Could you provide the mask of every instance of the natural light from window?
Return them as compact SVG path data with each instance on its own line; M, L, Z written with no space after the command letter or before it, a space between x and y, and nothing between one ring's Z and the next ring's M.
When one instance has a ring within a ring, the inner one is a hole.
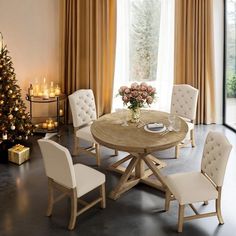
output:
M157 89L157 103L151 106L152 109L168 110L169 106L173 82L173 73L174 35L174 0L119 0L117 3L117 25L116 58L114 85L114 89L113 110L124 107L121 98L117 96L119 87L124 85L129 86L134 82L145 82Z

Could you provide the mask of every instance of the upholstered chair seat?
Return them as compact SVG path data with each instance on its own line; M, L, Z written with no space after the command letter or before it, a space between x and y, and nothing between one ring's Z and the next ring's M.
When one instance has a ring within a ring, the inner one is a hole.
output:
M41 151L44 163L46 174L48 178L48 203L47 216L52 216L53 205L64 197L69 196L71 200L71 215L69 224L68 229L72 230L75 226L77 216L81 214L96 204L100 202L101 208L105 208L106 204L105 193L105 175L98 171L87 166L81 164L77 164L73 165L71 156L68 149L51 140L42 139L38 140ZM90 203L85 202L79 198L83 196L96 188L100 188L100 197ZM54 189L58 190L63 193L55 199L54 198ZM84 207L78 211L77 206L78 202Z
M205 217L213 216L217 216L220 224L224 224L221 212L221 194L223 183L226 167L232 146L224 135L218 132L211 132L207 136L205 143L202 157L201 168L201 172L195 172L175 174L169 175L163 178L165 184L167 189L166 194L166 200L165 209L168 210L169 208L170 201L176 199L179 203L179 209L178 232L182 232L183 222L189 220ZM216 211L214 212L199 214L195 208L194 209L193 203L201 202L208 203L209 200L216 200ZM188 203L196 215L184 217L184 208Z
M105 183L105 175L102 173L94 169L82 164L76 164L74 165L76 184L77 196L78 198L82 196Z
M90 89L81 89L74 92L73 94L69 95L69 101L72 114L74 130L74 148L73 155L76 155L81 152L87 154L96 158L97 165L100 166L100 146L94 139L91 133L90 127L93 121L97 119L97 115L95 101L93 91ZM89 147L84 147L80 146L80 140L84 140L90 143ZM117 151L115 151L115 155L118 155Z
M201 172L193 172L189 173L181 173L170 175L166 177L166 183L168 187L171 191L172 193L181 205L188 204L189 204L193 202L202 202L208 200L216 199L218 195L218 191L216 189L212 184L208 178L204 176Z
M195 88L189 85L185 84L180 84L178 85L174 85L173 87L171 103L171 114L178 116L182 118L187 122L189 130L184 141L184 145L183 142L175 147L175 157L178 158L179 154L179 148L184 146L190 142L191 142L192 147L195 147L194 126L194 125L196 114L198 95L198 90Z
M97 145L97 143L93 137L90 130L91 125L89 125L84 127L83 127L79 129L75 132L76 136L77 137L81 139L85 140L92 143L96 143Z

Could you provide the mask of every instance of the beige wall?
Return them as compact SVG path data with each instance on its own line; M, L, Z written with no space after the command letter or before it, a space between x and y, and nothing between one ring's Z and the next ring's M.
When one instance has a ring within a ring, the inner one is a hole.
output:
M48 82L52 81L60 82L60 38L60 0L0 0L0 30L3 34L5 43L6 43L12 59L17 77L18 83L22 89L22 96L25 97L25 93L30 83L34 83L36 77L40 81L45 75Z

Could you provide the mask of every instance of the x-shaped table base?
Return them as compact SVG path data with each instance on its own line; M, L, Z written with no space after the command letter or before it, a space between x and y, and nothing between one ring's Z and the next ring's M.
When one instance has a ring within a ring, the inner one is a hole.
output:
M144 153L140 154L136 153L132 153L121 160L113 164L110 168L112 170L121 173L122 175L117 185L114 190L110 193L109 197L114 200L119 199L120 195L127 191L136 185L141 182L164 192L165 192L165 187L162 174L159 170L167 165L165 163L159 160L153 156L149 154ZM127 168L119 166L130 159L130 161L128 165ZM150 179L149 176L153 174L157 179ZM150 169L145 170L145 163Z

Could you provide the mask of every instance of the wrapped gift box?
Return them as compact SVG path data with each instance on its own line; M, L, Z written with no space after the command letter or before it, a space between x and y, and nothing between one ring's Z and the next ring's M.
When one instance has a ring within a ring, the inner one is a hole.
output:
M23 146L23 145L18 144L12 147L13 148L8 149L8 159L9 161L19 165L21 165L21 164L29 159L29 154L30 148L28 147Z

